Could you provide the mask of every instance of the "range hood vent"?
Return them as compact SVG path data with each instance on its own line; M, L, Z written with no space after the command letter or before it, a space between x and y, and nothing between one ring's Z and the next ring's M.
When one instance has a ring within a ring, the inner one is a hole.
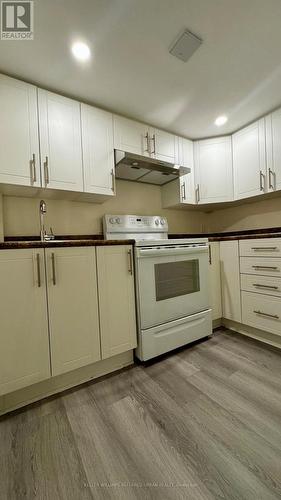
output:
M154 158L139 155L118 150L115 150L115 174L117 179L120 179L157 185L164 185L176 179L185 174L190 173L191 169L187 167L183 167L175 164L158 160Z

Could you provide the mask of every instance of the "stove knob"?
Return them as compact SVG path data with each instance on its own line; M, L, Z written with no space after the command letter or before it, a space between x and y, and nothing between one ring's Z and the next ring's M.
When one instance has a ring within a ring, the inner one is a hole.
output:
M121 223L120 217L119 219L117 216L116 221L116 223L119 224Z
M111 217L109 220L110 224L114 224L115 223L115 219Z
M155 225L158 226L160 222L157 218L155 221Z
M161 219L160 222L160 223L163 227L165 224L165 219Z

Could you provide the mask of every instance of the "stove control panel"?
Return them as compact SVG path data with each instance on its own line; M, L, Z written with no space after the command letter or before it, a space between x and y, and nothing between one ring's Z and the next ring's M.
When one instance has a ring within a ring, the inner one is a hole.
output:
M161 216L148 216L126 215L105 215L103 221L105 234L113 232L136 233L136 232L145 233L157 232L158 233L168 233L168 223L166 218Z

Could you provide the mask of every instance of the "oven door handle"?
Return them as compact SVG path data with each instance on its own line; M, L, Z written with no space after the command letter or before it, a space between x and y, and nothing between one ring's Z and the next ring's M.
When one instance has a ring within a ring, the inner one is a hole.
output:
M208 252L208 245L198 247L187 247L165 248L166 247L160 248L151 249L139 248L136 249L136 258L152 257L169 256L184 255L199 254Z

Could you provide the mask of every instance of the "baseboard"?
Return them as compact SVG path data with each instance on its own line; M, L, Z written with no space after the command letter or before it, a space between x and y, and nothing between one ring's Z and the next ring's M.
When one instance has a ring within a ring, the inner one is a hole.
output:
M230 320L222 318L222 326L228 329L260 341L272 346L276 347L281 349L281 335L280 337L276 335L246 325Z
M213 330L215 330L219 328L223 325L223 319L221 318L216 318L218 319L214 319L212 322L212 326Z
M54 377L11 393L4 395L0 397L0 415L4 414L45 398L46 397L56 394L79 385L88 381L93 380L130 365L133 364L133 351L131 350L118 355L78 369L62 375Z

